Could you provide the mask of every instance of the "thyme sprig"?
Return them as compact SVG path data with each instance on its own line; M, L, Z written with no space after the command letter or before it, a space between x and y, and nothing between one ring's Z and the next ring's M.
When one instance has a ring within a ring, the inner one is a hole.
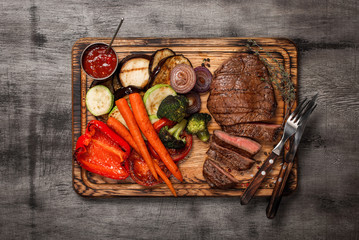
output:
M253 40L248 38L246 46L247 48L256 55L257 55L267 68L269 73L269 80L276 88L280 93L284 101L287 105L290 110L295 98L295 89L292 81L291 80L291 75L287 72L282 64L276 59L272 55L272 54L266 51ZM276 64L271 64L268 60L260 55L259 51L264 52L266 56L272 60ZM266 79L262 78L261 80L265 81Z

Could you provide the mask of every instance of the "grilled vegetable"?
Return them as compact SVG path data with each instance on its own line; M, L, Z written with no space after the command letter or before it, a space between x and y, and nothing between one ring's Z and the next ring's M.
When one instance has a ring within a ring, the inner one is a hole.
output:
M76 161L85 169L89 171L109 178L122 180L127 178L129 174L122 164L126 161L130 154L131 149L128 143L114 132L103 122L97 120L93 120L88 123L85 134L81 135L77 140L75 152L73 156Z
M149 64L149 68L150 74L152 74L160 61L165 58L171 56L175 55L175 52L168 48L164 48L156 51L151 57L150 63Z
M185 138L181 138L180 136L185 128L187 124L187 120L183 119L180 123L177 124L173 127L169 129L168 126L163 127L159 132L159 138L166 148L175 149L181 149L185 147L186 145Z
M170 56L166 58L161 60L157 67L154 71L152 78L152 83L151 85L153 86L157 84L170 84L170 74L173 68L177 65L182 64L186 64L190 66L192 66L191 62L185 57L182 55L177 55L173 56Z
M199 93L192 91L185 95L187 98L189 102L189 105L187 109L187 114L192 114L200 111L201 107L201 99Z
M145 104L148 115L156 115L160 104L167 96L171 95L175 96L177 94L170 85L166 84L159 84L154 86L147 90L143 98L144 104Z
M196 76L196 83L193 89L200 93L202 93L208 91L210 87L211 82L213 77L210 71L205 67L199 66L194 69Z
M138 88L140 89L144 89L149 83L150 78L148 69L150 60L150 56L146 55L138 54L133 54L135 55L130 55L123 59L120 64L119 79L123 87L133 86Z
M163 181L159 180L156 180L152 174L148 166L142 156L135 151L132 151L128 159L125 164L126 164L127 169L129 169L129 173L131 177L136 183L141 185L144 186L153 186L161 183ZM169 177L171 174L166 167L162 162L157 160L158 159L154 159L154 161L157 161L161 168L167 175Z
M199 139L204 142L207 142L209 139L209 133L207 127L208 122L211 120L211 116L209 114L205 113L196 113L189 117L187 126L186 131L191 134L196 134Z
M171 85L176 92L179 93L183 94L187 93L192 90L196 83L196 75L192 67L188 65L184 64L179 64L172 69L170 76L170 81Z
M114 101L114 96L108 88L102 85L97 85L91 88L90 88L86 95L86 106L89 111L95 116L98 116L106 114L110 112L112 108Z
M159 107L157 112L157 116L158 118L162 118L164 117L172 121L179 122L186 116L186 111L188 107L188 100L185 96L181 95L174 96L170 95L169 95L162 101Z
M183 158L187 156L192 146L193 141L193 137L185 131L182 131L182 133L180 136L180 138L185 140L186 144L184 148L180 149L167 149L170 154L172 159L176 162L183 159ZM158 134L163 127L172 128L175 124L176 123L165 118L162 118L154 124L152 125ZM158 154L156 152L153 147L149 144L148 147L152 156L155 158L159 158Z

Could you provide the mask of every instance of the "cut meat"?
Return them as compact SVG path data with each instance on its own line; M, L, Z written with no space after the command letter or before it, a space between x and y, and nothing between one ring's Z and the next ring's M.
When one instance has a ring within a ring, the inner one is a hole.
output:
M214 142L211 142L210 148L207 152L207 155L211 158L223 163L225 165L229 168L232 169L239 171L244 170L250 169L253 165L255 161L233 151L229 149L224 148L220 146Z
M226 61L215 71L213 80L210 89L210 95L207 104L208 109L216 121L220 125L232 125L247 122L266 121L273 117L276 107L276 102L273 88L269 81L268 71L265 66L258 57L252 54L245 53L241 53L232 57Z
M274 142L278 140L279 134L281 130L281 125L274 124L258 123L241 123L243 124L238 124L227 126L222 126L222 128L225 132L238 136L250 137L260 141L270 142Z
M226 171L221 167L214 161L208 158L207 158L203 166L203 175L206 180L211 187L214 188L219 188L224 189L233 188L238 182L238 180L234 178L231 174Z
M219 145L225 148L227 148L237 152L237 153L242 154L245 156L251 157L253 156L260 151L261 147L261 145L255 141L248 138L235 136L229 134L225 132L219 130L215 130L213 133L212 141L216 142Z

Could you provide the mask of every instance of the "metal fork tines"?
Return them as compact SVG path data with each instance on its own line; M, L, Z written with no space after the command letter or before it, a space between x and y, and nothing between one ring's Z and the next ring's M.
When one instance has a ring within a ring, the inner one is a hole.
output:
M314 104L312 100L308 100L306 97L297 107L288 118L285 125L282 137L280 141L273 150L275 154L279 155L282 150L285 143L297 130L299 125L301 125L303 116L312 106Z

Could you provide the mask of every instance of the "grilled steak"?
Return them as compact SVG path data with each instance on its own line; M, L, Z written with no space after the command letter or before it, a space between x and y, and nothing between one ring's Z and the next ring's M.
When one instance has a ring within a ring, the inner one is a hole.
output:
M238 136L250 137L260 141L273 142L275 142L278 138L281 129L281 125L274 124L258 123L241 123L243 124L238 124L227 126L222 126L222 128L225 132Z
M208 109L216 121L220 125L233 125L239 123L261 121L269 120L274 114L276 107L276 102L272 85L269 82L268 72L264 64L260 61L258 57L252 54L245 53L241 53L232 57L225 62L215 71L213 80L210 89L210 95L207 104Z
M203 175L209 185L213 188L219 188L224 189L233 188L238 182L230 173L226 171L218 164L214 161L208 158L207 158L203 166Z
M216 130L213 132L212 141L223 147L234 151L245 156L250 157L254 156L254 155L260 151L261 147L261 145L255 141L251 139L243 137L234 136L227 133L219 130Z
M211 158L216 160L219 162L221 162L229 168L232 169L239 171L244 170L250 169L255 162L254 160L250 159L239 154L238 153L220 146L214 142L211 142L210 148L207 152L207 155Z

